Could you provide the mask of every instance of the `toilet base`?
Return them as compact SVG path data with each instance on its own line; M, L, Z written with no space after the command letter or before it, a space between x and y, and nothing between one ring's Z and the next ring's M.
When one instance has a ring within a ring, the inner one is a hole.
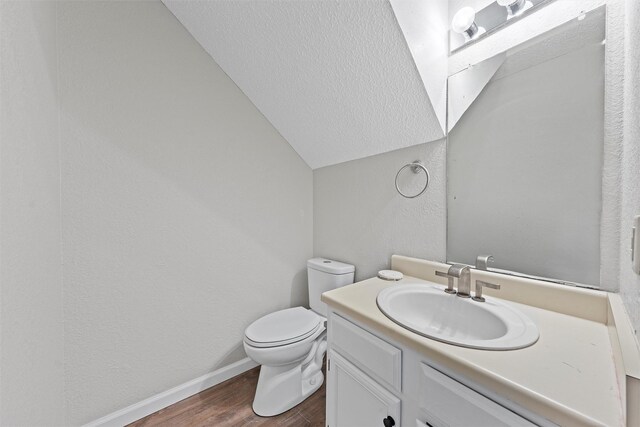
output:
M268 417L277 415L287 411L300 403L320 388L324 381L324 376L321 369L326 347L326 340L324 336L315 346L305 361L282 366L272 366L262 365L252 407L255 413L260 416Z
M256 414L260 416L267 417L278 415L290 409L299 404L320 388L324 380L324 374L320 371L316 372L311 378L303 381L300 377L300 371L299 366L286 372L278 372L284 367L272 367L262 366L257 389L252 408Z

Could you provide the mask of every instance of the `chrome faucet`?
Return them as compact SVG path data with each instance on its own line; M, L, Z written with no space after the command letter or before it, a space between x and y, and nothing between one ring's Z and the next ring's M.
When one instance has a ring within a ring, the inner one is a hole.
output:
M448 283L447 288L443 291L450 294L455 294L457 293L455 289L454 288L453 281L454 283L454 277L449 275L446 273L439 271L435 271L436 276L446 277L448 279Z
M447 273L436 271L436 276L447 277L448 279L448 286L445 292L453 294L456 292L453 288L453 281L455 277L457 279L457 296L464 298L470 298L470 268L468 265L458 264L453 264L448 269Z
M489 263L494 261L494 257L491 255L478 255L476 259L476 266L475 268L479 270L488 270L488 265Z
M480 302L485 302L485 298L482 295L482 288L485 287L497 290L498 290L502 287L499 285L479 280L475 280L475 296L471 298L475 301Z

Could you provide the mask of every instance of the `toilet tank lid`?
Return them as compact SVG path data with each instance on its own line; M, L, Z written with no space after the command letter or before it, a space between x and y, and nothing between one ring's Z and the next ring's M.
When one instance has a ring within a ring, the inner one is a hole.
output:
M352 265L336 261L323 258L314 258L307 261L307 267L316 270L328 273L337 275L353 273L355 271L355 267Z

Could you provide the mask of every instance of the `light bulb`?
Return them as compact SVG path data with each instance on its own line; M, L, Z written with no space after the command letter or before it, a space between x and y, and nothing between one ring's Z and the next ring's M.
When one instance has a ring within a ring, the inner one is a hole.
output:
M457 12L453 18L452 23L452 27L453 31L457 33L466 35L470 39L478 33L478 28L474 21L475 21L475 10L471 7L464 7Z
M502 6L506 8L508 13L508 18L520 15L523 12L533 6L532 2L527 0L497 0L498 5Z

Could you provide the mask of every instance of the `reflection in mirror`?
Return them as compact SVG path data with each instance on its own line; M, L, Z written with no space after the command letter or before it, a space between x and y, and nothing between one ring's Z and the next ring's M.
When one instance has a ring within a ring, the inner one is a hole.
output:
M471 7L467 6L460 9L455 14L451 24L451 30L449 33L449 47L450 53L454 53L465 47L469 46L496 32L501 30L507 26L512 24L534 12L552 1L553 0L496 0L480 10L476 11Z
M454 75L449 77L447 176L448 218L447 261L474 265L478 254L493 255L495 260L489 268L595 286L599 285L600 261L600 216L602 204L602 172L604 129L604 69L605 7L601 7L582 17Z

